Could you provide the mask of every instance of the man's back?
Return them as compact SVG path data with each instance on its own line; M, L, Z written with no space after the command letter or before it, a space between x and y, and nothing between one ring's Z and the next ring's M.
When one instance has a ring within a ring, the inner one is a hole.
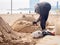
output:
M51 5L47 2L43 2L41 3L37 3L37 7L35 7L35 12L41 14L39 15L45 14L50 11L51 7Z

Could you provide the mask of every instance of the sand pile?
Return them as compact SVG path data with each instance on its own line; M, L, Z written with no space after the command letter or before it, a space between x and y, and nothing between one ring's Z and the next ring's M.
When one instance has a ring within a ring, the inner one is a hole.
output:
M33 18L35 17L29 16L25 16L27 17L23 16L22 19L20 19L16 20L12 26L12 28L16 31L21 32L30 33L40 29L39 23L38 26L36 26L32 25L32 22L37 19Z
M60 45L60 36L46 36L42 38L36 39L32 38L31 33L25 33L13 31L13 28L12 30L11 25L10 27L8 23L6 23L0 16L0 45ZM22 21L24 22L23 25L27 24L26 23L26 21ZM31 25L31 22L29 22L27 23ZM19 21L18 20L19 23L18 24L21 22ZM30 31L29 29L31 28L27 29ZM25 30L24 29L24 31L25 31Z
M34 45L36 43L32 37L30 33L19 33L15 31L12 30L14 29L10 28L12 27L8 25L10 24L6 23L0 16L0 45Z

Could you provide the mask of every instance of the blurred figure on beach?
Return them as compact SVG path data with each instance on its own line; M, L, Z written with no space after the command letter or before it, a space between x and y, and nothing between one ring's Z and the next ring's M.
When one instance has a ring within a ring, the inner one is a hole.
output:
M47 35L52 35L52 32L51 34L48 30L47 32L46 26L46 22L48 18L49 14L49 12L51 9L51 4L47 2L40 2L42 3L37 3L35 6L35 12L40 15L38 19L36 20L38 21L34 21L33 24L33 25L36 24L38 24L36 23L40 21L40 25L42 29L42 32L44 36Z
M40 15L37 21L33 22L33 24L38 24L36 23L40 21L42 23L40 23L42 30L45 30L46 28L45 24L46 26L46 22L48 18L49 12L51 8L51 5L47 2L43 2L41 3L37 3L37 5L35 7L35 12Z

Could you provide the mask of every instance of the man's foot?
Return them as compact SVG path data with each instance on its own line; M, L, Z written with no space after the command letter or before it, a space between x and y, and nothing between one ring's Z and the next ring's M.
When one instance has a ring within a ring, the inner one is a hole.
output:
M43 37L47 35L51 35L54 36L55 34L46 30L44 30L42 31Z

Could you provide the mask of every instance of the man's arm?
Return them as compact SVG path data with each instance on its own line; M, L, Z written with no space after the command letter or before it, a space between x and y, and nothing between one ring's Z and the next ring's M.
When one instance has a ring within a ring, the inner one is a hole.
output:
M40 15L36 22L39 22L41 19Z
M37 21L33 21L33 25L36 24L37 26L37 22L41 21L40 20L40 15L38 19L37 20Z

